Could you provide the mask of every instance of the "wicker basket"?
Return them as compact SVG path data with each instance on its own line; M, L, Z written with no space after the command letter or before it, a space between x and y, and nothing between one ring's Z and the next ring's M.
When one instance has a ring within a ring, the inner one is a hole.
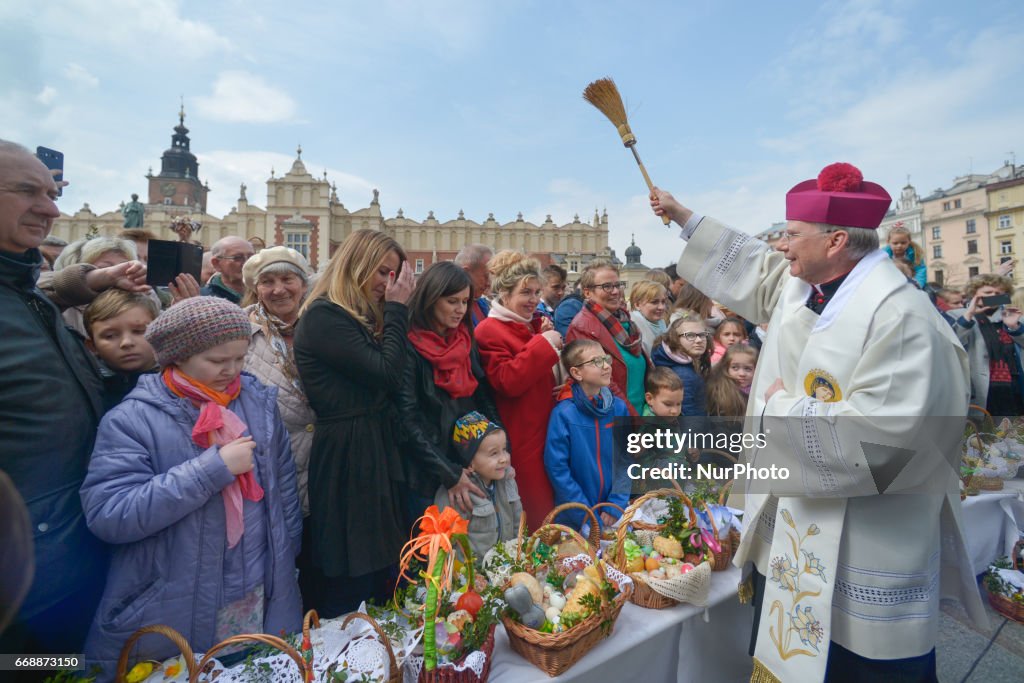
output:
M127 640L121 651L117 666L115 677L116 683L124 683L128 670L128 662L131 650L140 637L149 634L156 634L165 636L177 647L183 656L184 663L188 671L190 681L194 680L200 669L197 665L193 651L184 637L174 629L165 625L152 625L138 629Z
M664 528L664 524L641 524L633 522L633 517L645 503L653 499L671 496L680 498L690 511L690 524L696 526L697 522L692 502L684 492L677 486L670 489L662 489L651 491L633 501L623 514L618 528L616 542L612 549L608 559L619 571L626 572L624 545L629 526L641 531L657 532ZM677 601L654 590L641 573L630 574L635 586L631 601L640 606L650 609L661 609L675 605Z
M267 634L243 634L230 637L211 647L204 655L197 666L196 671L190 675L189 683L197 683L199 673L214 657L217 652L233 646L251 642L257 642L277 648L287 655L297 666L303 680L307 680L307 669L305 660L295 649L281 638Z
M980 491L1001 491L1004 487L1004 483L1003 479L996 477L990 477L984 476L980 477L976 476L973 479L978 482Z
M1024 623L1024 604L1018 603L1003 595L991 593L986 587L984 590L993 609L1009 619L1019 623Z
M546 633L529 628L508 616L502 618L511 648L525 659L551 676L555 676L567 670L599 642L609 635L622 607L632 594L632 586L628 584L622 588L612 603L603 602L602 612L590 616L569 630L558 633ZM553 524L540 527L526 542L519 544L520 550L551 531L548 527L555 527L558 532L567 533L586 545L586 541L576 532L562 525ZM594 561L594 552L591 548L590 557Z
M1024 623L1024 604L1015 601L1004 595L992 593L984 586L989 602L995 610L1009 619L1019 623ZM1024 571L1024 560L1020 557L1024 549L1024 538L1015 543L1010 559L1012 568L1018 571Z

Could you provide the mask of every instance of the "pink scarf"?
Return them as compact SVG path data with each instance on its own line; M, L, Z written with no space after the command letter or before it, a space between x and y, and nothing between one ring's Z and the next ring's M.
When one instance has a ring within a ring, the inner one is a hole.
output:
M192 440L203 449L213 445L222 446L240 437L247 429L247 425L232 411L225 407L241 393L241 381L239 376L222 392L213 389L181 372L172 365L163 371L163 381L176 396L190 399L194 405L200 408L199 417L192 430ZM251 471L238 476L221 491L225 507L227 542L229 548L236 547L244 532L243 498L255 502L262 500L264 492Z

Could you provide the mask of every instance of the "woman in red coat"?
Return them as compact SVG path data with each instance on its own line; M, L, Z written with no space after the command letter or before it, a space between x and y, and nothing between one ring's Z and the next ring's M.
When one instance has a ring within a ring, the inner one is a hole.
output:
M494 256L488 265L492 275L492 287L497 295L487 318L474 331L487 378L494 392L498 412L507 434L518 486L530 528L537 528L546 514L553 508L553 492L546 473L543 457L549 416L554 406L555 372L563 339L546 317L533 315L541 296L540 263L520 252L504 251Z

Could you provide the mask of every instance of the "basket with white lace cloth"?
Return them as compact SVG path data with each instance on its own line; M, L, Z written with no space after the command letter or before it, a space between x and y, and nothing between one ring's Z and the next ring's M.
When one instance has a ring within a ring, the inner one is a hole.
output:
M626 510L619 521L616 543L606 558L619 570L629 574L636 586L631 599L637 605L651 609L661 609L683 602L705 607L710 588L712 565L707 561L700 561L688 571L668 577L652 576L646 570L646 560L637 565L637 557L629 557L628 549L655 546L655 541L665 529L670 507L667 498L674 497L681 501L689 516L689 528L696 529L698 524L694 507L687 495L677 488L653 490L636 499ZM636 538L635 547L627 536L631 533Z

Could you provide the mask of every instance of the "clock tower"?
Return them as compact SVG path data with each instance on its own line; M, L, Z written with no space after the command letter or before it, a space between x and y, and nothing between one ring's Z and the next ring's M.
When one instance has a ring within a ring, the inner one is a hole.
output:
M196 156L190 152L189 130L184 125L185 114L183 104L179 112L179 123L174 129L171 147L162 154L160 175L154 176L151 171L146 176L149 183L149 204L153 204L205 212L207 207L207 195L210 190L208 185L200 182L198 175L198 164Z

